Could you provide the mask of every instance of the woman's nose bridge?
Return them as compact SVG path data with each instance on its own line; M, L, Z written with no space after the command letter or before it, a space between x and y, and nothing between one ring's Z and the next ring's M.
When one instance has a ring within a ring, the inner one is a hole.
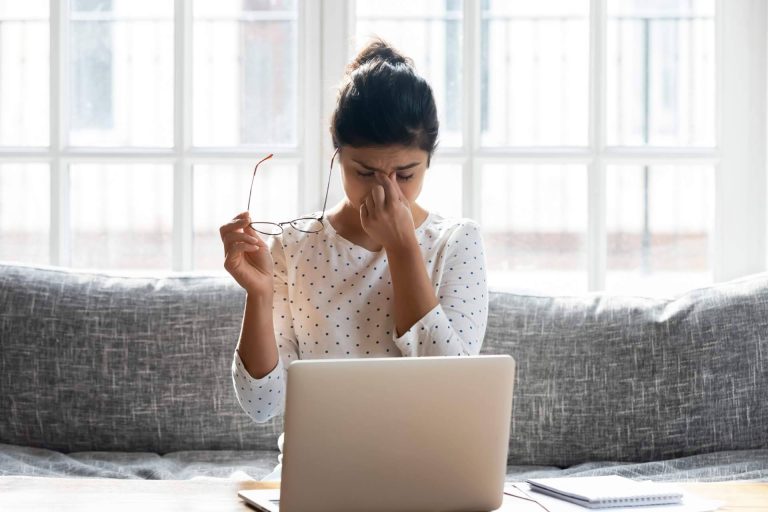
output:
M391 171L375 171L377 176L382 177L373 181L376 181L370 186L369 191L373 189L374 186L383 184L378 180L382 178L390 181L392 175L397 173L396 169ZM401 184L399 181L396 181L395 184L400 191L402 191Z
M384 177L385 178L390 178L392 174L398 172L394 169L389 171L385 170L376 171L378 175L380 175Z
M380 179L382 178L386 180L391 180L393 174L396 175L397 171L398 170L392 170L390 171L376 171L377 175ZM396 183L399 188L400 184L396 179ZM377 183L380 184L378 181L377 179Z

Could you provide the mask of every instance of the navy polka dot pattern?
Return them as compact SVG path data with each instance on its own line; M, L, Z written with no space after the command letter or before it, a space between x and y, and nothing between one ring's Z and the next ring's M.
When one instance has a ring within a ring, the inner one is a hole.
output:
M394 332L393 340L404 356L451 356L479 354L486 327L488 312L488 295L485 271L485 262L479 226L472 221L466 220L458 224L451 232L437 256L436 265L428 268L438 296L439 304L398 339Z
M269 238L267 242L275 264L275 288L273 310L275 332L280 358L275 368L265 377L257 380L248 374L235 351L232 368L233 382L238 400L245 411L257 422L264 422L284 411L286 368L291 361L298 359L477 355L480 351L488 317L488 296L483 245L479 226L470 219L448 219L432 212L416 231L428 273L440 303L398 338L394 323L392 283L385 251L372 252L341 237L326 220L324 230L316 235L287 228L282 235Z

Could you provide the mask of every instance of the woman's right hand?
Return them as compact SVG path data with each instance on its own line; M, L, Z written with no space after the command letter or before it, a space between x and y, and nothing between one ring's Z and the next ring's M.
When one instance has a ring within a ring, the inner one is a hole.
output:
M250 226L250 217L248 212L243 212L238 215L230 222L220 227L220 233L224 248L225 256L224 267L245 290L250 294L263 296L273 293L273 262L267 245Z

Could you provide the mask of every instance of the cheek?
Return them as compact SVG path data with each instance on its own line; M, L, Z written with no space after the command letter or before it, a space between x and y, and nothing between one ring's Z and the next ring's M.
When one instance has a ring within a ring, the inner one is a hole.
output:
M345 179L343 184L346 197L353 206L359 208L363 201L370 193L370 186L359 182L360 181L353 178L351 179Z
M403 183L399 183L400 190L405 197L411 202L415 201L419 195L421 190L422 182L410 181Z

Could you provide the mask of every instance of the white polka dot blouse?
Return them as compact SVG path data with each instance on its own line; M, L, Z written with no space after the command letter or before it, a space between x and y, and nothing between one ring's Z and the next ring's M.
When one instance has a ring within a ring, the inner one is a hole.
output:
M440 303L398 338L395 331L392 302L394 298L386 251L372 252L341 237L326 219L324 231L312 235L288 227L281 235L268 237L267 243L274 261L274 293L273 314L276 340L280 356L276 367L262 379L255 379L246 371L236 350L233 357L232 376L237 398L245 412L256 422L265 422L284 411L287 365L298 359L477 355L480 351L486 327L488 308L485 256L479 226L471 219L450 219L431 212L416 231L426 267Z

